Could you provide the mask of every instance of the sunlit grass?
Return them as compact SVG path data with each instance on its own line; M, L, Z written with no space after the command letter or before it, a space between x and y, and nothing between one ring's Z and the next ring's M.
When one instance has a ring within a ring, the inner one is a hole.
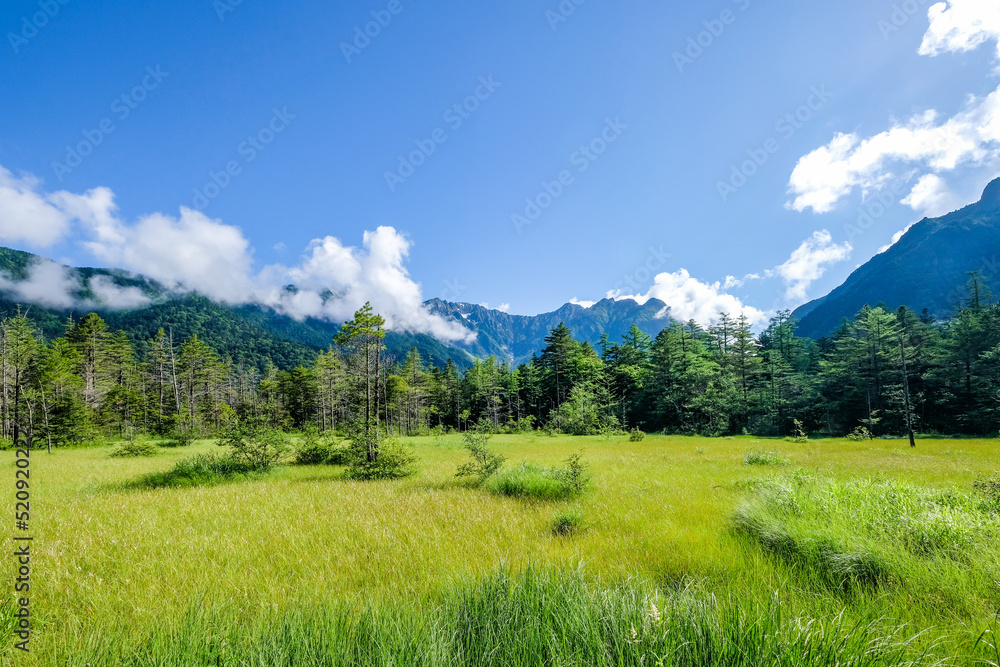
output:
M223 451L209 440L182 449L164 449L152 458L109 459L105 448L32 453L33 608L45 623L33 640L31 656L18 656L21 664L61 664L108 642L132 643L190 620L193 608L250 624L267 624L294 610L347 608L428 613L458 589L504 569L513 576L532 568L580 571L585 578L610 586L640 581L651 590L678 590L695 581L706 594L735 595L753 605L769 605L778 595L789 614L821 618L843 613L846 622L893 618L913 634L926 629L918 644L931 646L943 656L971 651L976 636L989 627L995 591L971 592L973 599L959 609L924 602L903 586L851 592L821 586L795 565L731 530L735 509L754 494L755 482L798 470L840 481L877 477L940 490L957 489L969 495L974 480L997 470L1000 444L993 440L920 441L914 451L903 441L812 440L804 444L745 437L714 439L651 436L638 443L627 439L495 435L489 445L507 458L509 468L526 459L542 467L559 466L572 454L581 452L593 479L586 493L569 501L544 501L498 496L455 479L455 470L468 457L458 436L409 439L420 459L415 477L393 482L342 481L342 467L280 466L264 476L207 486L147 489L128 486L146 475L168 471L182 458ZM586 518L586 528L569 539L553 534L553 517L571 510ZM747 451L769 451L792 464L779 468L744 465ZM987 540L975 557L1000 561L1000 546ZM13 452L0 452L9 474L13 485ZM2 565L10 582L11 562Z

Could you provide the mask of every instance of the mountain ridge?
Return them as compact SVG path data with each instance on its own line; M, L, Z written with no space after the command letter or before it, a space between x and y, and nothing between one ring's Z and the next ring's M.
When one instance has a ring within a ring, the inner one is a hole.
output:
M847 318L851 318L866 305L873 306L882 303L893 310L903 305L918 312L925 310L936 319L949 319L958 307L971 271L980 271L988 284L997 282L997 256L1000 252L1000 177L987 184L980 200L942 216L922 219L911 226L896 243L853 271L843 283L826 295L796 308L792 314L799 322L798 334L812 338L828 336Z
M112 330L124 330L137 346L153 336L159 328L172 329L176 343L195 334L216 346L219 354L262 368L265 358L285 370L311 362L319 351L329 346L342 323L313 318L296 319L259 304L226 305L194 293L177 293L144 276L119 269L67 266L28 252L0 247L0 316L12 315L25 307L45 337L54 338L63 334L66 320L93 311L101 315ZM477 333L476 339L468 343L445 343L427 334L389 329L385 341L389 356L400 360L415 347L425 359L441 367L450 358L461 370L470 367L475 358L495 357L519 365L544 348L544 337L562 321L581 339L596 344L604 333L615 341L635 323L653 336L670 321L655 315L665 312L666 304L653 298L644 304L634 301L605 299L588 308L569 302L553 312L533 316L513 315L478 305L431 299L424 302L429 311ZM32 270L41 265L60 273L63 304L54 292L33 301L16 293L32 276ZM150 302L134 307L117 308L101 302L95 289L101 279L122 290L136 290Z

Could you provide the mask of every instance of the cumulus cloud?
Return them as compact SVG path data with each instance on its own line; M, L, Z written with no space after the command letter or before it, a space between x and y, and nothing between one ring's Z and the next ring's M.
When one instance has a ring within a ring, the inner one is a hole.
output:
M927 217L938 217L958 208L961 204L961 200L950 189L944 179L935 174L928 174L921 177L908 195L900 202Z
M935 110L928 110L902 122L895 122L889 129L865 139L854 133L839 133L827 144L803 156L796 165L789 180L788 191L794 197L786 206L799 212L811 208L816 213L827 213L856 188L864 190L879 188L894 177L893 168L910 169L937 177L937 181L920 180L908 198L916 210L925 202L935 203L946 199L940 174L965 166L981 165L1000 158L1000 88L984 97L970 97L963 110L948 119ZM998 58L1000 58L1000 5L973 0L951 0L933 5L929 11L930 25L919 51L922 55L935 56L944 52L959 52L973 49L992 39L998 40ZM927 192L932 186L938 190L930 200Z
M580 300L575 297L570 299L569 303L580 306L586 309L593 307L598 302L594 301Z
M822 276L829 266L848 259L853 249L850 243L835 244L829 231L822 230L813 233L811 237L807 239L793 252L788 260L774 269L770 274L779 276L786 284L785 298L789 300L801 300L805 298L810 285Z
M736 316L742 313L754 324L766 319L765 313L751 306L745 304L735 296L724 292L724 287L720 282L710 283L703 282L691 276L687 270L683 268L675 272L666 272L656 275L654 283L646 295L625 295L618 291L610 291L607 296L618 300L633 299L643 305L652 297L665 302L668 306L657 315L664 318L668 314L678 320L685 321L692 319L703 325L713 324L718 321L721 312Z
M132 226L115 219L107 224L94 224L97 239L83 243L95 257L110 265L143 274L174 290L186 289L195 290L214 300L229 303L243 303L253 291L253 283L249 277L252 263L249 242L238 228L210 219L200 212L182 207L179 219L159 213L143 216Z
M0 244L21 242L42 247L70 237L104 264L142 274L179 293L195 291L217 301L233 304L259 303L299 319L313 317L337 322L348 320L367 300L386 320L388 328L430 334L447 341L471 341L476 335L468 329L431 313L424 307L420 285L412 279L404 265L412 242L390 226L365 232L361 249L346 245L332 235L312 241L297 266L273 265L254 273L252 247L241 229L182 206L178 217L154 212L129 223L121 218L110 188L96 188L81 195L68 192L44 193L39 180L30 176L16 177L0 166ZM60 308L96 305L79 299L80 285L77 275L55 262L45 262L33 267L27 281L15 281L9 276L0 276L0 286L21 301ZM109 278L96 278L88 285L100 304L109 308L137 307L148 301L138 288L120 288Z
M23 242L35 247L46 248L62 239L70 229L70 216L51 200L49 196L39 190L41 184L40 180L32 176L15 177L10 171L0 165L0 238L9 242Z
M261 277L253 299L296 318L317 317L337 321L348 320L367 300L386 319L387 327L430 334L442 340L457 341L472 341L476 335L469 329L430 313L423 304L420 287L410 276L404 265L412 243L392 227L382 226L364 234L363 248L347 247L334 237L314 240L302 262L296 267L288 268L278 265L266 268ZM288 282L295 285L294 290L266 286L282 276L287 277ZM327 290L333 295L329 298L323 298Z
M1000 6L994 2L979 0L952 0L933 5L928 12L930 23L919 50L920 55L936 56L943 52L966 52L974 49L991 39L998 40L998 60L1000 60Z

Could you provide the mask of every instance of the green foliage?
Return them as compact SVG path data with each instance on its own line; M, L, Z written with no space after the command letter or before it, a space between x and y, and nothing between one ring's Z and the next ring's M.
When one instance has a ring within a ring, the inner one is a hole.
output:
M777 452L761 451L754 451L745 453L744 460L744 465L774 466L785 466L791 463L788 459L781 457Z
M645 432L638 428L634 428L629 435L629 442L641 442L646 436Z
M156 456L159 451L157 446L152 442L144 438L136 438L132 440L124 442L113 449L108 456L112 458L130 458L149 457Z
M569 536L577 534L585 530L586 526L582 512L579 508L572 508L561 512L556 515L552 523L552 533L558 536Z
M463 436L465 442L464 447L469 453L473 461L459 465L456 477L473 477L476 484L481 486L488 479L500 470L506 460L504 456L491 450L488 445L490 434L478 431L466 431Z
M347 465L350 461L350 448L339 445L339 441L335 442L335 434L328 431L321 435L315 425L309 425L304 430L300 443L295 449L293 462L297 465Z
M564 468L556 469L558 475L569 489L572 495L577 495L583 491L590 481L590 476L586 471L588 467L582 460L581 455L577 454L572 454L566 459Z
M566 467L557 467L545 468L529 462L523 462L519 465L494 476L487 481L486 486L491 492L501 495L534 500L549 501L568 499L580 495L590 480L585 471L586 467L580 460L579 455L573 455L567 461Z
M798 443L804 443L808 441L808 437L804 429L803 422L794 418L793 423L794 430L793 437L794 441Z
M348 457L348 468L344 474L345 479L360 481L393 480L411 476L416 473L416 455L393 438L379 438L374 433L365 435L363 432L352 436ZM373 450L377 454L373 457L368 456Z
M227 430L219 440L218 445L229 447L232 460L253 470L265 471L273 464L281 459L290 448L287 437L280 431L266 426L261 419L252 418L240 420Z
M846 436L848 440L855 441L870 441L873 437L871 432L867 427L862 425L855 428L854 431Z

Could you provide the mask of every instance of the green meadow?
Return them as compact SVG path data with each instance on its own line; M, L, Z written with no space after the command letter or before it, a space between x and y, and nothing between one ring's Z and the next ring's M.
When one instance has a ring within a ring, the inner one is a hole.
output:
M30 654L17 651L8 639L1 656L11 664L76 666L307 665L884 665L911 664L997 665L1000 604L1000 499L985 481L999 470L1000 441L963 439L905 441L783 440L649 436L637 443L623 436L499 435L489 441L511 470L524 462L553 467L580 453L591 480L582 494L561 501L509 497L454 477L457 467L469 460L459 435L403 439L418 458L416 475L396 482L344 481L342 467L277 465L270 472L211 483L157 488L141 481L193 455L220 451L212 440L142 458L110 458L107 448L31 452L32 557ZM13 498L14 451L0 455ZM4 558L4 581L13 582L15 563ZM14 605L7 601L0 622L11 626Z

